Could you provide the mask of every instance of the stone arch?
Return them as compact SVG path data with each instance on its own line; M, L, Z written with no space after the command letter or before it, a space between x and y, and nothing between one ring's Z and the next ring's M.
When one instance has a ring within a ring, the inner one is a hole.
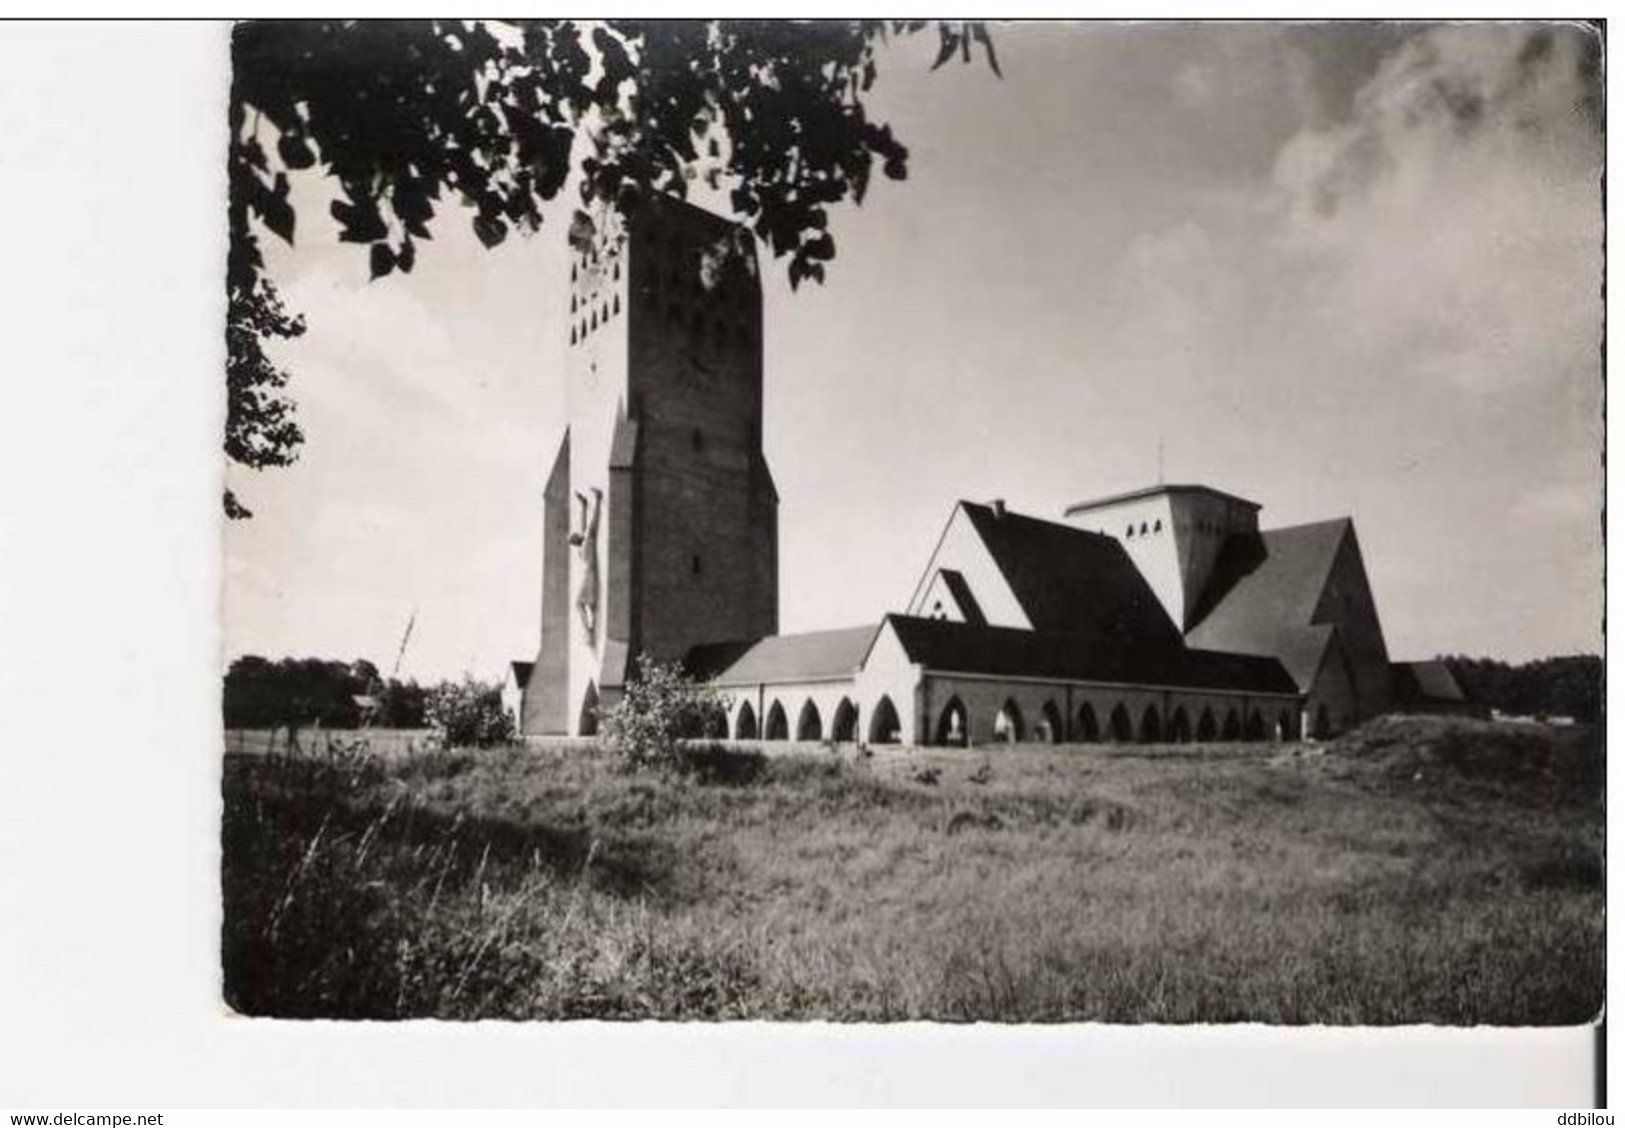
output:
M1245 739L1251 741L1261 741L1265 739L1265 726L1262 716L1258 710L1254 709L1249 714L1246 721L1244 732Z
M1318 706L1314 715L1312 734L1315 739L1326 739L1330 734L1330 722L1326 707L1323 703Z
M816 705L809 697L804 703L798 717L796 729L796 741L820 741L823 736L822 720Z
M969 718L968 711L959 697L955 694L945 705L940 713L934 736L934 743L941 745L969 745Z
M758 740L758 730L755 712L751 704L747 701L741 707L736 719L734 737L738 740Z
M1277 722L1277 740L1292 741L1298 739L1297 727L1298 721L1295 709L1282 709Z
M994 719L994 739L1008 742L1019 742L1025 739L1026 733L1024 720L1019 706L1013 698L1007 698Z
M1059 708L1052 698L1044 703L1038 728L1041 738L1048 743L1060 743L1065 737L1065 724Z
M1125 705L1119 702L1111 712L1109 726L1109 736L1114 742L1127 743L1132 742L1134 738L1133 726L1131 718Z
M1241 739L1242 731L1241 723L1237 712L1233 708L1227 711L1221 732L1221 739L1227 742L1233 742Z
M1183 706L1178 706L1175 710L1169 722L1167 736L1170 741L1176 743L1186 743L1191 740L1192 734L1188 713Z
M780 701L774 700L768 711L764 725L763 739L770 741L788 741L789 735L787 717Z
M897 712L889 696L883 694L872 709L868 729L868 741L872 744L899 743L901 727Z
M1217 724L1211 708L1204 707L1198 721L1195 733L1195 741L1205 743L1215 741L1218 731Z
M599 695L594 682L589 681L583 697L578 719L578 733L582 736L595 736L598 731Z
M858 711L849 698L842 697L832 717L831 730L831 739L837 742L853 742L857 737Z
M1160 717L1154 704L1146 706L1141 718L1140 729L1140 743L1156 743L1162 739L1162 727Z
M1079 710L1074 731L1074 738L1081 741L1093 743L1100 739L1099 723L1092 705L1085 701Z

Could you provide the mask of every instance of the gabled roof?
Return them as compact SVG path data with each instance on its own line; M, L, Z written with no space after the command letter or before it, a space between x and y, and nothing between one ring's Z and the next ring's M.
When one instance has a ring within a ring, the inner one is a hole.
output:
M1098 644L1180 647L1179 632L1123 546L1111 537L970 502L959 503L1036 631L1059 631Z
M1188 650L1181 646L1107 644L1062 633L976 625L891 614L884 621L892 627L909 660L930 670L1012 677L1030 677L1296 695L1297 685L1277 660L1267 657Z
M863 664L878 629L878 624L861 627L830 630L703 645L692 648L684 659L685 670L695 678L713 680L722 686L806 680L850 676Z
M1339 552L1353 525L1349 518L1232 536L1221 550L1211 578L1196 607L1195 624L1185 636L1190 646L1212 650L1277 656L1301 686L1308 686L1317 674L1334 626L1313 621Z
M1466 703L1469 699L1444 661L1436 660L1391 663L1395 698L1402 702L1436 701Z
M963 574L956 569L941 569L939 573L966 622L980 625L986 623L986 618Z

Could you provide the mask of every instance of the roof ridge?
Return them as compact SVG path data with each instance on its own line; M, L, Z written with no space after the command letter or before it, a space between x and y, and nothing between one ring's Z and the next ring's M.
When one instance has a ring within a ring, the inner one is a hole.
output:
M1001 514L996 512L993 506L985 502L976 502L962 499L956 504L963 507L968 511L975 510L986 515L988 519L1001 522L1014 520L1027 522L1090 538L1097 538L1116 542L1116 538L1112 537L1108 534L1099 533L1065 521L1059 521L1019 511L1006 507Z

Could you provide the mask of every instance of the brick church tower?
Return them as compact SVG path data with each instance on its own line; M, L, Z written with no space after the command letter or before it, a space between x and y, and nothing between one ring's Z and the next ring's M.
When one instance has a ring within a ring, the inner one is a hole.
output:
M625 215L609 213L595 230L572 230L570 324L565 336L568 423L545 488L541 645L524 693L520 728L526 734L590 734L596 730L596 708L616 701L641 652L663 661L680 659L695 645L771 635L777 631L777 495L762 450L762 302L754 240L747 230L684 202L658 196Z

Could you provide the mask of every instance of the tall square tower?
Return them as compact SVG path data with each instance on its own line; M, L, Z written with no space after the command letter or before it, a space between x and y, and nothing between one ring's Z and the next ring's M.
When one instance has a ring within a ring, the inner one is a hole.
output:
M572 230L570 321L565 341L568 424L545 491L541 646L524 699L522 732L582 735L596 730L596 709L617 699L641 652L661 661L680 659L693 645L765 636L777 630L777 496L762 449L762 303L754 240L746 229L679 200L661 196Z

